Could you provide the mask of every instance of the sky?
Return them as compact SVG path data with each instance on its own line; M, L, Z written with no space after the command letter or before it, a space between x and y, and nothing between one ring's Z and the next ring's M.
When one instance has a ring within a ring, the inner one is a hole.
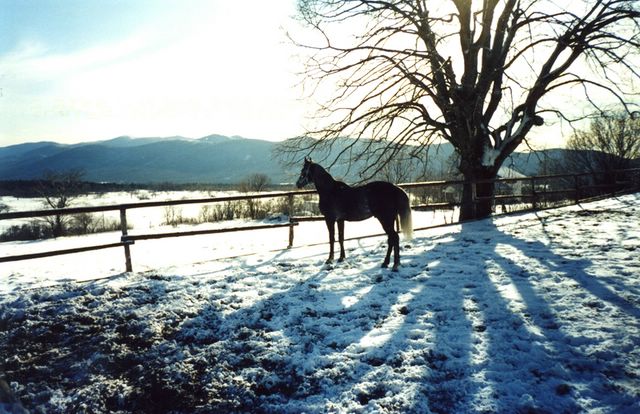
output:
M67 143L105 139L123 135L138 136L174 136L199 137L214 133L264 139L279 140L300 134L306 109L298 85L299 62L286 36L287 27L295 24L295 0L262 1L174 0L99 1L95 0L0 0L0 146L29 141L50 140Z
M259 0L232 1L228 0L0 0L0 146L44 140L69 143L103 140L125 135L136 137L168 137L177 135L194 138L217 134L278 141L303 134L317 106L306 95L301 86L303 66L300 48L296 48L287 37L287 32L303 33L296 18L296 0L263 1ZM567 124L557 123L534 129L528 136L537 149L563 146L560 138L569 136L573 131ZM565 107L576 106L575 97L570 95L563 98Z

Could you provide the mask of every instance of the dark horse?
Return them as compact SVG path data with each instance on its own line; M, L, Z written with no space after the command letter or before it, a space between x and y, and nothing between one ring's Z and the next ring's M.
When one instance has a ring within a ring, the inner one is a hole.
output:
M390 254L393 247L394 253L393 271L397 270L400 263L399 250L399 237L394 227L395 220L399 217L403 235L410 240L412 233L412 227L411 210L408 196L402 189L388 182L376 181L360 186L352 187L343 182L335 180L324 168L306 158L299 178L296 183L297 188L301 188L313 182L319 194L319 208L324 217L329 231L330 251L327 263L333 262L334 253L335 232L334 223L338 223L340 251L339 262L346 258L343 244L344 238L344 221L360 221L374 216L379 220L388 237L388 248L382 267L387 267L390 261Z

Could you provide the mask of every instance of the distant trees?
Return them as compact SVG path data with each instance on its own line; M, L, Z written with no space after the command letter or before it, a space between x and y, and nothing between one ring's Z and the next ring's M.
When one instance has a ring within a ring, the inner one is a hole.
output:
M640 113L635 113L630 115L625 112L606 113L593 120L588 129L575 132L567 142L567 149L571 150L565 157L564 163L567 170L579 172L604 173L603 181L611 182L615 179L613 171L632 167L634 160L640 159Z
M379 172L378 177L386 181L398 184L413 181L416 177L415 173L418 169L418 160L405 154L402 154L389 161Z
M546 157L541 164L541 174L589 173L583 179L592 184L603 185L609 190L616 189L618 183L637 180L638 174L631 174L619 171L640 166L640 114L636 113L628 114L623 111L603 113L591 121L587 128L575 131L567 141L566 151L562 151L562 157Z
M118 220L108 219L104 217L96 219L92 213L80 213L71 215L65 215L57 214L36 219L29 223L11 226L0 235L0 241L27 240L33 240L70 235L88 234L102 232L120 230L120 224ZM26 182L30 186L25 192L30 195L34 194L42 198L44 207L54 209L64 209L70 207L75 199L87 193L91 184L83 181L84 174L83 170L68 170L66 171L46 171L40 180Z
M271 179L265 174L259 173L255 173L248 176L240 182L240 191L245 192L260 192L264 190L271 184Z
M267 175L260 173L255 173L246 177L240 184L240 191L250 193L260 192L266 190L271 183L270 179ZM260 200L252 199L246 200L248 216L253 219L262 218L268 214Z

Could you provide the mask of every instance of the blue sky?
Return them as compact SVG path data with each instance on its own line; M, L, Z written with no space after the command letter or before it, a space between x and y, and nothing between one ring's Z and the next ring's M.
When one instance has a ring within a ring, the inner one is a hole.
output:
M64 52L90 46L93 44L121 38L131 32L133 27L140 24L140 19L158 21L162 16L161 11L172 4L158 1L130 1L114 0L110 1L64 0L53 1L49 0L3 0L0 21L3 32L0 42L0 49L3 54L12 51L23 42L32 41L46 42L52 52ZM162 7L153 7L154 2Z
M306 109L300 98L303 93L297 88L299 65L295 51L286 38L285 31L294 25L295 0L262 1L194 0L104 0L0 0L0 146L29 141L50 140L69 142L99 140L121 135L142 136L166 136L179 135L197 137L213 133L279 140L300 134Z

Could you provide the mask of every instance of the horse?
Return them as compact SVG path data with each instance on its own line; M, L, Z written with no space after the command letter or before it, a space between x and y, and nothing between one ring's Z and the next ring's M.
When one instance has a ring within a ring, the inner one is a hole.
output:
M400 226L404 237L410 240L412 236L412 219L409 198L405 191L391 183L383 181L376 181L353 187L341 181L336 180L320 165L305 157L304 164L296 184L297 188L302 188L310 183L314 184L319 195L319 208L325 220L329 234L330 249L327 264L332 263L334 258L335 225L337 221L340 250L339 263L345 259L344 243L344 222L365 220L373 216L378 219L388 237L388 247L385 258L381 266L385 268L389 266L391 250L394 250L394 262L392 270L397 271L400 264L399 243L399 236L394 226L396 220L399 216Z

